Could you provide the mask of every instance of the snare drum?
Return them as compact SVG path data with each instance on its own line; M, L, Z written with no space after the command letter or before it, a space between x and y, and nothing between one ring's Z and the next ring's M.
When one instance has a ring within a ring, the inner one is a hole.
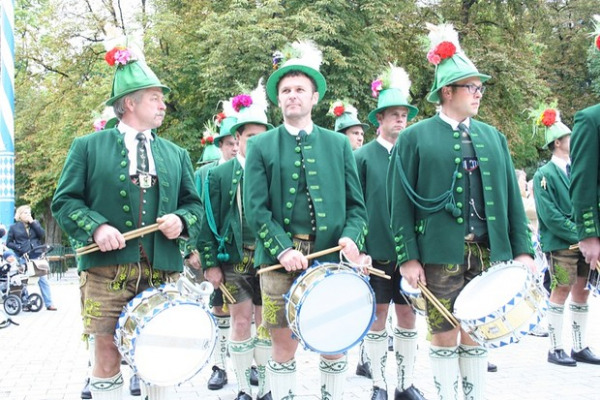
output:
M517 341L521 337L526 335L538 325L547 310L547 302L545 294L538 282L526 266L517 262L511 261L494 265L480 275L471 280L460 293L454 305L454 314L461 322L462 328L476 341L483 346L492 348L504 346Z
M174 284L168 284L155 288L150 288L139 294L124 307L116 327L115 340L118 350L134 371L145 383L161 386L168 386L180 384L194 377L209 361L217 342L217 327L214 318L203 303L182 295Z
M400 284L400 289L401 293L405 298L411 305L414 311L419 315L426 316L426 301L422 295L420 288L414 288L410 285L406 279L402 278Z
M597 268L590 268L590 269L586 286L586 289L590 291L594 296L600 296L600 277Z
M375 298L374 293L367 279L350 267L343 264L323 263L311 267L298 276L288 292L284 297L286 301L286 315L290 328L295 336L306 348L321 354L340 354L357 344L367 333L375 317Z

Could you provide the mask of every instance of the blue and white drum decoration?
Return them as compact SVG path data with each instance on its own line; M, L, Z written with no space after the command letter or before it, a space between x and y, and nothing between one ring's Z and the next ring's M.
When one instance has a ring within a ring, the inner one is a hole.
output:
M590 268L590 269L586 286L586 289L590 291L594 296L600 296L600 279L599 272L598 268Z
M412 307L416 314L426 316L426 301L421 292L420 288L414 288L410 285L406 279L402 278L400 284L400 292L409 303Z
M454 305L454 315L460 320L462 328L476 341L482 346L492 348L499 347L517 342L521 337L526 335L538 325L547 311L547 302L544 290L526 266L513 260L494 265L480 275L471 280L460 293Z
M298 276L285 297L286 301L286 316L292 332L304 347L321 354L340 354L357 344L366 335L375 316L375 296L367 278L357 272L352 268L344 264L325 263L321 264L317 263Z
M123 310L117 324L115 338L117 348L123 357L144 382L158 386L168 386L177 385L194 377L209 361L217 343L217 327L214 318L205 305L192 297L183 295L174 284L167 284L156 288L147 289L131 300Z

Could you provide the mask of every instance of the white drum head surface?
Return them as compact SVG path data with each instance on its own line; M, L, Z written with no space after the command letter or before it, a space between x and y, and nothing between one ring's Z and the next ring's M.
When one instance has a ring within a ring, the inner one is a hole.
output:
M214 324L206 310L199 304L177 304L177 306L164 309L145 324L136 340L134 359L138 374L145 382L161 386L167 386L179 384L193 377L209 360L216 342L215 329Z
M401 291L408 295L415 297L421 295L421 291L418 287L416 288L412 287L405 278L401 279L400 287Z
M467 320L474 320L485 316L494 312L510 302L515 296L523 291L527 280L528 272L525 267L518 265L511 265L495 269L494 267L483 274L476 277L468 283L459 295L455 303L455 315L458 319Z
M368 282L355 273L342 271L337 271L323 279L319 280L304 296L298 306L297 323L299 334L303 342L312 350L324 354L334 354L343 352L358 342L368 330L374 314L374 296Z

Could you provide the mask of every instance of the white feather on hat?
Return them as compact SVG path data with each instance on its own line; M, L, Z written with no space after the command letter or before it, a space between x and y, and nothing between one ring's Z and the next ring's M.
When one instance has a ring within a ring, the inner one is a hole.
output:
M144 62L145 58L143 50L143 41L139 38L129 35L124 35L123 32L112 24L106 24L104 28L105 33L105 37L103 41L104 47L107 52L116 47L124 47L128 49L132 56L132 60L138 60Z
M445 24L435 25L430 23L426 23L426 26L429 31L428 37L430 42L430 49L436 48L440 43L445 42L451 42L456 48L456 52L462 52L457 32L454 28L452 24Z
M408 73L401 67L395 66L390 63L389 67L389 75L388 77L389 81L388 88L394 88L398 89L403 97L409 99L409 91L411 86L411 82ZM384 85L385 88L385 82Z
M264 112L266 112L268 108L268 104L266 92L265 87L263 83L263 78L261 77L258 82L257 87L249 94L252 99L252 106L256 107Z

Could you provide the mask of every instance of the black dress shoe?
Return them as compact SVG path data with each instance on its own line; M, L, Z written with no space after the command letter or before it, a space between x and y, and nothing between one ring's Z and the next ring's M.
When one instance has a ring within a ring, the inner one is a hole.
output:
M271 393L270 391L263 396L264 397L258 397L257 395L257 400L273 400L273 398Z
M409 388L401 392L396 388L395 393L394 400L426 400L422 393L412 385Z
M234 400L252 400L252 397L246 393L244 392L239 392L237 396L236 396Z
M361 365L360 361L357 365L356 371L356 375L361 376L363 376L369 379L372 379L372 376L369 363L362 363Z
M498 369L496 365L492 363L488 362L487 365L487 371L490 372L497 372Z
M227 375L225 370L223 370L216 366L212 367L213 372L210 377L208 381L208 386L207 384L209 390L218 390L222 388L227 382Z
M388 398L387 391L383 389L376 386L374 386L373 389L371 400L387 400Z
M259 382L259 380L258 371L256 366L251 366L250 375L250 384L253 386L258 386Z
M574 360L579 362L600 365L600 358L599 358L591 351L589 347L587 347L582 350L577 352L573 351L571 351L571 356Z
M567 355L562 349L557 349L548 353L548 362L563 366L576 366L576 361L572 358Z
M88 377L85 382L85 384L81 392L81 399L92 399L92 395L90 389L90 378Z
M140 383L139 377L135 374L133 374L130 379L129 386L129 390L131 395L134 396L141 396L141 392Z

